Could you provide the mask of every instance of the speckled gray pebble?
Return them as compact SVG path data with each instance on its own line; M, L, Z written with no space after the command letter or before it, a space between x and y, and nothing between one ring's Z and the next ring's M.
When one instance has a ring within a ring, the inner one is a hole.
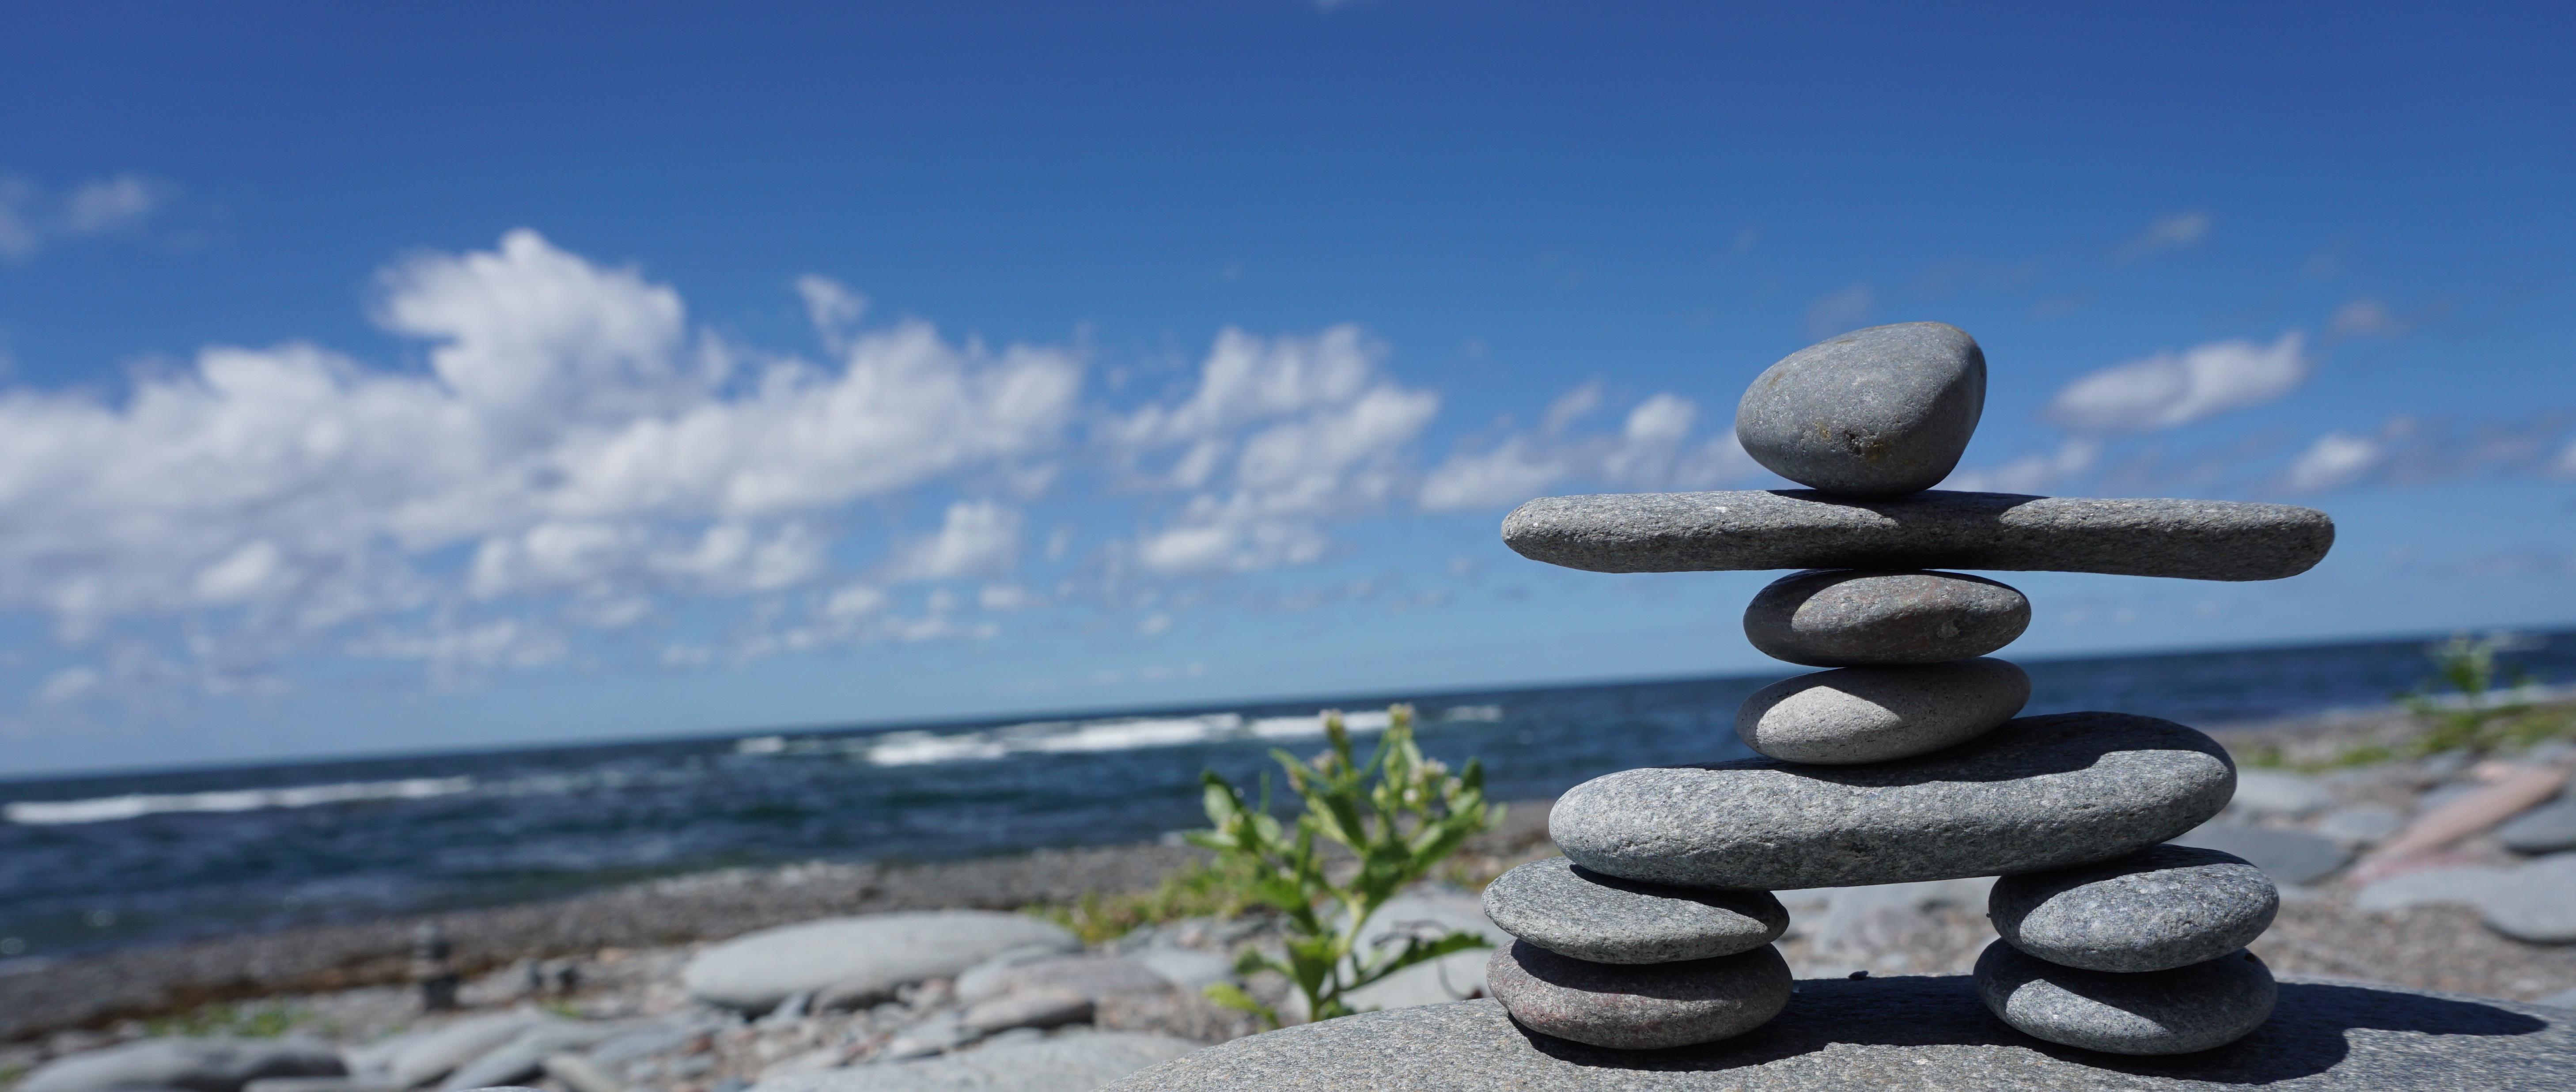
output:
M1631 881L1589 872L1560 856L1516 866L1485 887L1482 898L1485 914L1495 925L1525 941L1568 957L1607 964L1653 964L1731 955L1769 944L1784 933L1791 918L1771 892L1680 888Z
M1818 667L1927 664L1980 656L1996 651L2021 635L2031 618L2028 600L2016 588L1985 578L1946 572L1836 569L1797 572L1765 587L1747 607L1743 625L1748 640L1764 654L1784 661Z
M2235 581L2279 579L2303 573L2325 556L2335 537L2331 518L2314 509L2280 504L2191 500L2048 498L2003 494L1932 491L1890 501L1854 501L1809 491L1732 491L1551 497L1528 501L1506 517L1501 531L1508 547L1534 560L1602 573L1837 568L2063 571Z
M1884 498L1916 492L1937 484L1955 468L1976 427L1984 405L1986 373L1983 353L1971 335L1945 323L1918 322L1866 328L1830 338L1785 357L1757 376L1740 401L1734 427L1743 449L1764 467L1801 484L1846 496Z
M1739 707L1735 723L1738 738L1757 753L1790 762L1840 765L1878 762L1926 754L1973 739L2010 720L2028 701L2032 684L2022 669L2006 661L1983 657L1937 664L1843 668L1793 677L1758 690Z
M2164 970L2210 960L2244 947L2268 928L2279 908L2278 889L2264 873L2239 857L2213 850L2164 845L2114 860L2062 870L2002 877L1988 893L1988 914L2001 938L2026 953L2056 964L2089 970L2130 973Z
M2271 1015L2277 1000L2277 983L2262 961L2242 950L2184 967L2129 975L2063 967L2040 960L1997 940L1979 957L1974 974L1982 1002L1998 1017L2026 1035L2069 1046L2124 1055L2176 1055L2211 1049L2246 1037Z
M1811 1092L1843 1089L2002 1092L2165 1092L2219 1089L2363 1092L2463 1088L2502 1092L2565 1092L2576 1078L2576 1012L2517 1002L2292 979L2282 981L2273 1017L2244 1040L2209 1051L2172 1057L2121 1057L2056 1046L2016 1033L1985 1010L1966 976L1807 980L1779 1017L1747 1035L1702 1046L1650 1052L1615 1051L1554 1039L1514 1024L1494 1000L1479 1000L1363 1014L1234 1040L1164 1063L1109 1086L1110 1092L1280 1092L1289 1088L1347 1092Z
M1758 758L1706 765L1627 770L1584 782L1561 796L1550 813L1549 832L1566 856L1587 869L1625 878L1678 885L1766 890L1893 883L2049 870L2126 855L2191 829L2222 809L2233 792L2234 767L2219 744L2189 727L2146 716L2091 712L2019 718L1967 744L1927 756L1865 766L1818 767Z
M1625 1050L1659 1049L1718 1041L1748 1032L1775 1017L1791 998L1794 981L1785 959L1769 945L1725 957L1648 965L1594 963L1558 955L1522 940L1496 950L1487 964L1487 988L1521 1024L1550 1035L1594 1046Z

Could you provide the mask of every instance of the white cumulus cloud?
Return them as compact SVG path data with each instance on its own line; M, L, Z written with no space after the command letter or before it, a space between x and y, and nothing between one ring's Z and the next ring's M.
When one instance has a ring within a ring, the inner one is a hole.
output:
M2074 433L2141 432L2176 427L2226 412L2265 404L2291 393L2307 379L2311 371L2302 332L2292 329L2267 346L2244 340L2220 341L2111 366L2079 378L2060 390L2042 412L2045 419Z
M691 332L679 295L631 270L597 264L516 230L493 251L419 258L387 272L378 315L388 328L432 341L428 375L373 369L314 345L207 348L181 373L141 380L122 401L21 389L0 396L0 608L46 611L76 640L119 618L237 607L291 626L318 627L444 603L456 609L513 596L564 595L598 603L597 619L632 621L639 592L759 593L805 584L828 570L829 512L852 501L967 472L1018 472L1049 459L1080 395L1081 364L1065 349L952 344L921 322L858 333L851 306L818 307L818 319L841 323L833 360L754 359ZM363 654L425 660L442 670L546 662L561 655L560 640L517 622L464 620L372 637L353 646Z
M1247 571L1318 561L1331 544L1324 521L1365 513L1385 503L1405 480L1401 454L1438 412L1438 395L1399 386L1379 373L1385 349L1356 326L1340 325L1310 337L1261 338L1232 328L1220 333L1189 394L1173 403L1148 405L1109 424L1103 437L1148 487L1189 493L1178 514L1134 542L1134 557L1148 569L1164 572Z
M2293 461L2287 473L2287 482L2292 489L2305 492L2321 491L2352 483L2382 462L2385 454L2382 445L2370 438L2337 431L2322 436Z
M1700 411L1691 399L1667 392L1654 394L1634 405L1615 434L1574 434L1571 427L1600 402L1598 385L1587 385L1560 397L1550 408L1538 429L1508 435L1486 451L1453 455L1425 477L1417 498L1422 508L1435 511L1510 507L1541 495L1563 482L1587 482L1631 490L1709 489L1762 472L1743 450L1730 427L1718 427L1703 441L1690 439Z

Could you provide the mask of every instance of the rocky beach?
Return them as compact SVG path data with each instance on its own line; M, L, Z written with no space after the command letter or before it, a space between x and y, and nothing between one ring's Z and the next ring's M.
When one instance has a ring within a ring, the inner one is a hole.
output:
M1064 1069L1078 1055L1113 1069L1251 1033L1248 1017L1200 1001L1192 984L1222 971L1231 950L1272 936L1264 919L1170 921L1106 943L1059 951L1008 991L1051 1000L1017 1015L989 1005L979 1026L957 988L967 969L909 984L863 1008L750 1013L693 999L682 977L693 956L731 937L816 919L938 910L1009 910L1074 904L1086 893L1147 890L1197 851L1143 844L908 866L822 863L691 875L540 904L243 937L53 961L0 964L1 1069L19 1081L45 1065L163 1036L226 1033L262 1043L319 1043L331 1055L361 1064L421 1032L480 1026L487 1035L454 1039L495 1052L538 1027L575 1026L606 1038L546 1054L582 1054L613 1081L584 1086L534 1068L510 1078L568 1092L706 1092L764 1080L851 1089L947 1086L860 1082L941 1064ZM2430 815L2513 784L2525 771L2564 773L2576 747L2556 742L2478 762L2453 754L2300 773L2256 762L2321 762L2419 737L2422 723L2391 708L2214 730L2241 765L2239 789L2225 812L2178 841L2216 846L2262 866L2282 893L2277 919L2249 948L2278 974L2576 1008L2576 949L2517 908L2555 908L2576 923L2576 883L2562 864L2576 844L2576 797L2553 795L2391 869L2369 855ZM1791 916L1777 947L1800 981L1968 974L1997 933L1987 917L1988 880L1948 881L1778 892ZM1550 800L1515 803L1505 824L1461 854L1469 881L1555 855L1545 831ZM433 920L451 947L450 966L463 977L455 1011L424 1013L414 952L419 926ZM1420 1002L1481 993L1482 951L1421 981ZM1479 910L1468 889L1433 890L1389 920L1461 920Z

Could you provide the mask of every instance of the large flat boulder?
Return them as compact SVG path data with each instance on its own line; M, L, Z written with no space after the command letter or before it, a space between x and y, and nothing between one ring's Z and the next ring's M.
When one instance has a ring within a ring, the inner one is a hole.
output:
M1931 490L1892 500L1863 501L1804 490L1565 496L1532 500L1505 517L1504 543L1527 558L1579 569L1612 573L1776 569L1947 569L2085 572L2232 581L2281 579L2304 572L2323 558L2334 540L2333 521L2320 510L2279 504L2191 500L2059 498Z
M766 1011L798 993L890 991L901 984L954 975L1013 948L1050 947L1067 953L1082 950L1080 939L1062 927L1027 915L989 911L951 910L832 918L754 932L708 948L689 961L681 976L688 991L702 1001L746 1011Z
M1105 1032L1072 1034L1025 1042L1003 1043L922 1061L856 1066L768 1079L751 1086L750 1092L1089 1092L1147 1067L1200 1049L1199 1043L1162 1035Z
M1113 1092L1270 1092L1293 1088L1422 1092L1487 1092L1502 1089L1560 1092L1693 1092L1842 1089L2112 1090L2329 1088L2359 1092L2445 1088L2538 1092L2576 1087L2576 1011L2398 989L2284 979L2272 1018L2246 1039L2203 1053L2158 1058L2109 1055L2046 1043L2014 1031L1986 1011L1966 975L1805 981L1779 1018L1745 1035L1707 1045L1650 1051L1623 1051L1585 1046L1522 1029L1491 999L1366 1014L1236 1040L1153 1067L1108 1087Z
M2234 789L2234 770L2222 747L2198 731L2161 719L2113 713L2072 713L2016 719L1967 744L1911 759L1860 766L1815 766L1758 758L1700 766L1635 769L1594 778L1563 794L1550 812L1549 832L1567 858L1592 871L1633 880L1682 886L1774 890L1922 881L2049 870L2120 857L2190 831L2223 809Z

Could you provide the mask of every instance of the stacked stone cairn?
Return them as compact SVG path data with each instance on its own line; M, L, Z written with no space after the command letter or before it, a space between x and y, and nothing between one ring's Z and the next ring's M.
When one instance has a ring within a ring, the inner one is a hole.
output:
M2214 817L2234 795L2235 768L2217 743L2187 726L2141 716L2093 712L2015 718L2031 694L2022 669L1989 656L2023 632L2031 607L2012 586L1941 569L2070 571L2216 580L2279 579L2311 568L2332 545L2332 521L2312 509L2254 503L2047 498L1928 490L1952 472L1983 410L1986 362L1972 337L1944 323L1907 323L1844 334L1789 356L1758 376L1738 407L1737 436L1756 461L1812 490L1558 497L1529 502L1505 520L1505 542L1530 558L1598 572L1799 569L1756 595L1743 624L1755 648L1790 663L1826 668L1761 689L1737 713L1737 733L1758 759L1620 772L1578 785L1555 804L1549 830L1565 856L1513 868L1485 891L1488 916L1519 940L1492 955L1488 988L1524 1028L1594 1046L1644 1050L1710 1042L1752 1031L1785 1009L1795 986L1774 942L1790 923L1773 890L1997 876L1988 911L2000 936L1974 968L1980 998L2005 1024L2044 1041L2126 1055L2182 1054L2237 1041L2268 1019L2277 993L2271 973L2244 947L2270 925L2279 895L2261 871L2226 853L2161 844Z

